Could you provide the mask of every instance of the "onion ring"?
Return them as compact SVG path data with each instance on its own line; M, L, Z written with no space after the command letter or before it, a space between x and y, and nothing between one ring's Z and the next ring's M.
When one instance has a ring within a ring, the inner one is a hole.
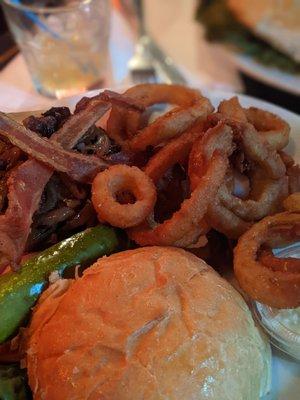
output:
M280 308L292 308L300 306L300 269L292 270L286 272L285 262L273 269L263 264L258 258L259 249L266 243L273 230L279 229L282 240L284 242L285 234L289 235L292 229L295 240L299 240L300 234L300 213L296 213L284 212L284 213L274 215L265 218L251 227L239 240L234 252L234 272L241 287L249 296L255 300L273 307ZM280 229L282 225L284 229Z
M146 174L157 184L159 177L163 176L167 171L170 165L174 165L176 163L184 163L192 154L196 155L198 152L198 147L201 146L201 140L196 140L205 134L205 121L200 121L194 125L191 129L187 131L180 136L170 141L155 154L149 161L145 169ZM205 235L211 228L204 218L199 221L193 237L201 235ZM200 236L197 240L198 243L203 243L203 236L200 240ZM196 246L193 239L189 247Z
M213 155L210 161L206 172L204 176L198 180L198 185L191 194L190 198L186 199L182 204L180 210L174 213L171 219L165 221L161 224L151 227L149 221L140 226L128 230L129 236L137 243L142 246L149 245L170 245L178 247L187 247L196 242L201 234L201 226L200 222L204 216L211 200L215 195L224 177L227 166L227 159L217 151Z
M231 128L223 123L224 122L219 122L216 126L207 130L203 136L202 140L196 141L194 145L190 154L189 161L189 165L188 172L190 179L191 189L193 190L197 187L199 179L201 178L204 173L207 164L209 160L212 156L215 151L218 151L225 154L227 156L231 154L233 150L232 141L233 136Z
M268 215L278 211L278 206L288 193L288 182L286 176L276 180L268 179L261 179L261 172L256 171L251 180L251 185L255 190L257 194L256 198L241 199L232 194L226 184L223 184L220 188L218 193L221 203L229 210L233 211L234 214L246 221L256 221ZM252 193L249 194L252 198Z
M144 107L148 107L158 103L171 103L186 107L195 102L199 95L198 91L186 88L176 85L168 85L162 84L158 85L150 84L142 84L129 88L123 95L129 96L133 99L140 102ZM127 112L119 107L113 106L107 124L107 134L118 143L121 144L127 139L131 138L137 131L140 127L141 112Z
M193 144L204 132L204 127L202 122L196 124L192 129L187 131L180 136L173 139L169 142L156 153L148 162L144 170L147 175L152 179L155 184L157 183L160 177L164 175L171 165L183 162L187 159L190 152L192 148Z
M92 186L92 202L100 220L110 223L111 225L123 228L131 227L140 224L153 211L156 200L156 190L154 184L148 176L137 167L130 167L126 165L115 165L98 174L94 180ZM136 201L132 204L122 204L117 201L117 194L123 191L128 191L134 195Z
M160 178L166 173L169 168L177 163L181 163L188 159L191 150L197 139L204 134L204 122L198 122L192 129L187 131L180 136L171 140L152 157L147 164L144 170L146 174L150 177L155 184L157 184ZM197 237L203 235L209 231L210 227L204 219L199 222L197 228L192 236ZM194 245L194 239L192 239L191 245ZM193 153L197 153L196 147Z
M278 152L270 147L268 143L262 138L252 125L247 123L248 124L243 124L238 128L238 132L235 134L238 140L241 140L242 147L246 155L250 160L259 164L261 168L265 169L266 175L272 179L277 179L285 175L286 171L286 168ZM233 126L234 134L235 130Z
M184 200L179 211L175 212L172 217L161 224L150 224L149 221L133 229L129 230L129 236L140 245L171 245L181 247L187 247L196 242L202 234L207 232L208 227L206 222L203 219L209 206L224 178L228 164L228 156L218 149L213 149L209 157L201 159L201 174L195 172L191 181L191 186L192 192L190 198ZM159 157L156 156L155 167L150 169L156 179L159 175L157 171L162 172L167 168L165 161L170 161L169 152L163 149L158 153L163 152L166 156L162 158L161 166L159 163ZM209 137L209 133L205 133L203 137L199 137L194 144L190 155L189 168L189 175L191 170L190 166L200 160L194 160L199 151L202 147L202 142L204 138ZM232 130L222 123L217 127L212 129L222 132L224 136L228 137L227 141L231 143ZM167 145L170 150L173 144L178 145L180 141L186 151L183 141L178 138ZM176 151L176 155L172 160L172 164L176 163L181 156L180 151ZM184 137L188 136L187 132Z
M285 175L286 171L285 163L284 163L280 154L268 144L266 140L255 130L254 126L249 123L240 122L226 117L221 114L217 113L208 116L207 121L208 126L214 126L220 122L223 122L230 126L233 130L236 141L241 144L244 152L248 159L258 164L261 168L265 169L266 175L272 179L277 179Z
M267 215L277 211L282 199L287 195L287 179L284 177L276 181L266 180L266 186L257 184L256 189L259 194L256 198L256 200L250 199L241 199L233 195L224 196L224 183L221 187L217 196L209 207L206 219L214 229L224 234L229 238L234 239L238 238L250 228L254 221L258 220ZM231 199L233 203L229 203Z
M291 257L283 258L278 258L275 256L270 248L261 251L259 255L259 261L265 266L273 270L274 271L281 271L292 272L292 273L300 271L300 259L295 258Z
M222 184L215 199L209 206L206 218L209 224L215 229L223 233L229 238L236 239L250 227L252 223L272 213L277 212L282 201L288 194L288 180L285 175L286 169L280 155L263 140L252 125L247 122L236 122L228 117L242 120L243 110L235 98L228 101L223 101L219 107L219 111L226 112L226 118L216 115L211 118L211 122L217 122L216 127L225 122L229 124L233 131L233 140L224 142L224 131L214 128L210 128L197 155L193 157L193 162L190 167L189 174L193 188L193 179L197 179L197 175L201 174L201 169L203 153L207 159L215 149L231 154L237 147L243 151L252 166L258 163L259 167L255 167L250 178L252 189L248 198L240 198L234 195L233 185L228 186L228 180ZM230 181L234 181L234 171L227 171Z
M248 122L250 122L264 139L266 140L273 149L280 150L284 148L289 142L290 126L282 119L276 115L270 112L253 107L249 108L245 110Z
M231 239L235 239L239 237L251 227L252 223L244 221L243 219L239 217L230 210L221 204L220 200L217 196L210 205L208 209L207 215L207 219L210 225L217 231L222 233Z
M287 197L283 202L283 206L287 211L294 212L300 212L300 192L295 192Z
M245 113L245 111L240 104L237 96L235 96L230 99L221 101L218 107L218 112L227 118L232 120L235 121L247 123L247 117Z
M124 94L141 104L142 106L147 107L160 103L164 103L175 104L179 106L163 116L158 118L151 124L145 128L139 131L141 127L141 121L142 113L137 111L132 110L128 111L114 106L111 111L107 126L107 135L121 145L126 146L129 139L129 145L132 150L137 151L143 150L149 145L154 145L163 142L172 137L177 136L190 127L197 119L205 117L214 110L208 99L202 96L198 91L178 85L154 84L141 84L133 87L127 90Z
M279 153L281 158L287 169L295 164L295 162L292 156L284 151L280 150L277 152Z
M300 192L300 167L297 163L296 165L292 156L283 151L279 151L280 156L286 167L286 175L288 176L289 184L289 192L290 194L298 192Z
M253 125L263 139L266 140L272 149L279 150L283 149L289 143L290 126L283 119L272 113L255 107L245 108L241 106L237 97L236 96L230 99L222 101L218 108L218 112L230 119L240 122L249 123Z
M205 163L216 150L225 152L228 155L232 154L233 148L231 129L221 121L214 127L209 129L206 133L201 143L199 141L194 145L190 155L189 170L189 174L192 190L197 186L198 180L202 174ZM244 221L221 204L218 194L209 204L206 217L208 224L218 231L223 233L230 238L234 238L238 237L248 229L252 225L249 223Z
M293 193L298 192L300 191L300 166L298 165L292 165L294 166L287 167L287 175L289 179L289 193Z
M130 148L134 151L141 151L145 149L149 146L154 146L166 141L183 133L187 129L191 127L197 120L206 118L213 110L211 105L207 98L200 98L196 103L189 107L183 109L180 107L174 109L158 118L151 124L140 131L138 133L129 143Z

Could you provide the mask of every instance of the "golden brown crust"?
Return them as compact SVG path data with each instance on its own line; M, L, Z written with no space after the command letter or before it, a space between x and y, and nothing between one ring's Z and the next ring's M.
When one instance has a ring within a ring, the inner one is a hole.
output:
M182 250L168 247L149 247L119 253L100 260L85 272L84 276L71 284L68 290L52 302L51 294L37 307L30 326L27 362L30 385L34 392L34 400L86 399L93 400L157 400L218 399L226 400L257 399L262 386L266 387L269 368L269 347L262 339L254 325L251 315L245 303L237 292L213 270L198 258Z

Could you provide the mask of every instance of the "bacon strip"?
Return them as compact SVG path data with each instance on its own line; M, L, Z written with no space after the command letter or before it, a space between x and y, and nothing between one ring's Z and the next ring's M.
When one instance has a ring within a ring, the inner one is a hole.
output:
M133 99L132 97L128 96L125 94L120 94L116 92L109 90L105 90L99 94L99 99L103 99L102 100L124 108L129 108L133 110L141 112L145 111L145 106L137 99Z
M110 108L112 103L123 107L141 111L145 109L135 101L126 96L107 90L105 91L91 98L84 98L85 102L84 109L74 115L68 120L65 123L57 132L52 135L53 140L58 140L62 147L66 149L72 149L89 127L96 123Z
M39 204L44 188L51 176L53 171L46 166L32 159L25 162L13 170L8 180L8 207L5 213L0 216L0 270L10 263L12 268L15 268L24 250L27 238L29 234L33 215L38 208Z
M65 150L56 142L39 136L35 133L27 129L20 124L10 118L5 114L0 112L0 135L6 137L12 143L29 155L58 171L66 173L73 179L85 183L91 183L98 172L102 171L108 167L108 164L96 157L83 155L83 154Z
M51 140L59 142L62 147L66 149L70 149L73 148L90 126L96 123L110 108L110 104L101 100L98 95L94 97L87 100L87 104L85 108L81 111L75 114L65 122L61 128L56 132L52 135Z
M45 186L53 173L53 170L47 166L34 159L30 159L14 169L8 181L8 187L9 191L8 196L9 203L6 212L0 216L0 274L8 264L11 264L12 268L16 269L23 253L30 230L33 214L38 209L40 200ZM79 140L91 125L104 115L110 106L102 101L98 100L87 101L87 107L70 118L59 131L52 135L51 141L58 142L64 149L71 149Z

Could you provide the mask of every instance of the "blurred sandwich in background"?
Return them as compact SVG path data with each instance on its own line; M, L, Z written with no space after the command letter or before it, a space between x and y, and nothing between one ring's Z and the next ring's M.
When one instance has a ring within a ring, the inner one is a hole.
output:
M293 73L300 73L300 0L202 0L199 4L197 12L197 19L206 27L206 35L209 40L215 41L219 41L230 44L245 54L253 57L262 63L271 66Z

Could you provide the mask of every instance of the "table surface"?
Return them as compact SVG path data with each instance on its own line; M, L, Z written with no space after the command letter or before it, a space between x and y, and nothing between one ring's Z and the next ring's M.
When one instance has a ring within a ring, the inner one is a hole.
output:
M267 99L279 103L276 99L286 102L286 107L295 111L300 110L293 108L295 102L288 96L286 100L280 93L269 92L269 88L262 90L260 84L251 82L250 78L242 77L229 59L218 59L218 55L214 54L203 39L203 30L193 18L196 1L192 0L145 0L147 23L152 36L180 67L188 79L190 85L195 85L203 88L241 92L246 90L250 94ZM53 100L43 97L34 91L23 57L19 53L0 73L0 110L5 111L15 111L41 109L48 107L53 104ZM126 66L134 48L134 36L129 27L117 12L113 12L110 45L111 67L107 74L106 87L118 87L130 84ZM271 393L267 396L266 400L300 400L300 364L274 350L273 355L273 368L272 372L273 382Z

